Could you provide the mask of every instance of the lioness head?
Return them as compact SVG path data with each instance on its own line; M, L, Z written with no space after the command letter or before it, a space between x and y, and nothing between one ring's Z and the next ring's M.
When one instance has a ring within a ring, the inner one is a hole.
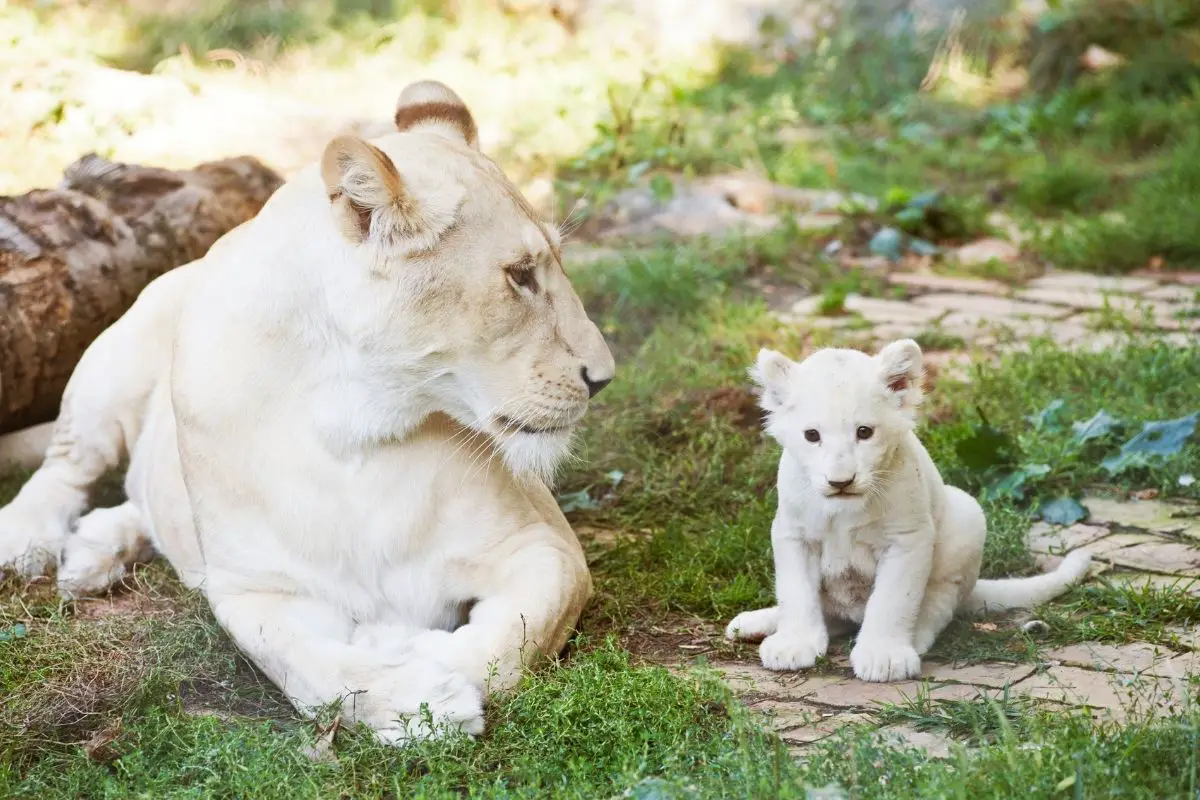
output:
M417 400L416 405L429 412L440 411L493 438L509 465L518 472L548 473L568 452L572 430L586 411L589 399L613 379L615 362L598 328L589 320L562 267L559 231L541 219L497 166L479 151L474 119L457 95L439 82L419 82L404 89L395 116L397 132L371 142L343 135L329 143L320 166L334 221L347 246L347 268L361 277L346 296L330 299L346 309L348 332L377 382Z
M922 352L916 342L906 339L889 344L873 357L858 351L832 348L818 351L799 364L772 350L761 350L751 376L762 387L761 406L768 412L766 429L796 461L817 495L845 504L861 502L888 478L888 466L898 446L912 429L921 399Z

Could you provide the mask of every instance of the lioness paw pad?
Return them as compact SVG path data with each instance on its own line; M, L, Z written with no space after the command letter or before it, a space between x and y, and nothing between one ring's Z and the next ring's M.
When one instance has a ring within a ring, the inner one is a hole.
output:
M759 651L762 664L767 669L779 671L792 671L812 667L818 659L826 653L828 646L828 635L823 632L795 635L777 633L767 637L762 643Z
M903 680L919 676L921 669L921 660L915 648L911 644L885 642L879 643L863 642L856 645L851 652L850 660L855 676L861 680L871 682L885 682Z

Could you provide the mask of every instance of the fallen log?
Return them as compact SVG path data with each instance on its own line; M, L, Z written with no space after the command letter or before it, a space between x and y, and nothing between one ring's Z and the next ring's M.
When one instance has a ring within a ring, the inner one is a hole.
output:
M278 175L255 159L244 157L203 164L191 170L177 171L111 162L90 154L67 168L61 188L32 191L18 197L0 197L0 434L55 419L65 384L86 347L127 310L144 286L160 274L202 256L223 234L254 216L282 181Z

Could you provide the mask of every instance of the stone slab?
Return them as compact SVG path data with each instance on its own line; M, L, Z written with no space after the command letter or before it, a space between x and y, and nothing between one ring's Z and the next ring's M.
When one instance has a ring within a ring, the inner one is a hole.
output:
M1035 670L1032 665L1000 662L966 663L960 665L931 663L927 662L923 666L922 677L933 681L950 682L995 688L1000 688L1017 683L1030 675Z
M1062 307L992 296L958 293L934 293L915 298L913 302L918 305L950 312L966 312L976 314L986 319L1033 317L1045 319L1056 319L1066 317L1071 313L1071 309Z
M1043 651L1044 659L1069 666L1101 671L1133 673L1148 672L1179 655L1174 651L1160 646L1143 643L1117 645L1094 642L1087 642Z
M1180 503L1172 503L1156 500L1136 500L1124 501L1098 496L1085 496L1081 502L1089 512L1089 521L1143 529L1156 532L1190 537L1200 540L1200 506Z
M889 283L920 291L930 291L964 293L1002 296L1010 294L1010 286L995 280L923 273L914 273L894 272L889 275Z
M1087 273L1058 271L1048 273L1029 282L1027 286L1034 289L1061 289L1096 292L1111 292L1138 293L1158 286L1157 281L1149 278L1103 276Z
M1110 531L1105 526L1079 523L1063 528L1038 521L1032 526L1027 536L1028 545L1033 553L1050 554L1064 554L1074 549L1087 545L1108 535Z

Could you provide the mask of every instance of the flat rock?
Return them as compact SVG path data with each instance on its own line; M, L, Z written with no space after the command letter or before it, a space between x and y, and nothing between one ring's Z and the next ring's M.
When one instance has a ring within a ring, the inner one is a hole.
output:
M970 266L983 265L993 261L1008 263L1016 261L1020 256L1020 250L1015 244L1004 239L994 238L985 238L960 247L953 251L953 258L962 264Z
M989 662L957 665L929 663L923 665L922 677L934 681L946 681L995 688L1000 688L1017 683L1030 675L1034 670L1033 665L998 662Z
M1103 276L1077 272L1051 272L1029 282L1027 286L1033 289L1052 289L1079 290L1089 292L1108 292L1137 293L1158 286L1157 281L1148 278Z
M1084 705L1113 712L1110 717L1125 719L1140 710L1145 711L1178 705L1180 698L1180 687L1171 679L1121 673L1111 673L1066 666L1056 666L1042 673L1036 674L1017 686L1014 691L1036 698L1076 705Z
M1042 655L1047 660L1060 662L1068 666L1115 672L1139 673L1149 671L1163 663L1172 659L1177 655L1174 651L1154 645L1143 643L1116 645L1093 642L1086 642L1044 651Z
M1116 563L1117 553L1128 548L1162 542L1162 540L1150 534L1136 533L1116 533L1090 542L1077 548L1077 549L1090 554L1095 558Z
M811 694L806 695L807 701L828 706L847 708L869 708L875 705L892 703L901 704L914 699L925 691L931 699L968 699L978 696L982 690L976 687L964 684L948 684L940 685L914 680L889 683L876 683L844 678L819 685Z
M947 758L950 754L953 740L939 733L931 731L923 731L904 725L884 727L875 733L876 738L884 744L921 750L931 757L936 758Z
M1157 500L1138 500L1122 501L1104 497L1083 497L1081 502L1089 512L1089 519L1093 521L1200 539L1200 506L1178 503L1170 503Z
M1038 521L1031 527L1027 539L1031 551L1035 553L1054 554L1064 554L1074 549L1091 543L1108 535L1109 530L1104 526L1079 523L1063 528Z
M1008 286L998 281L983 279L940 275L924 273L915 273L893 272L887 277L890 283L921 291L957 292L962 293L994 295L1002 296L1009 294L1010 290Z
M1200 300L1197 296L1200 291L1197 287L1174 284L1160 285L1142 293L1144 297L1160 301L1181 304L1185 306L1192 306L1200 304Z
M856 314L873 323L894 323L923 325L937 318L943 312L914 305L908 302L868 297L850 293L844 300L843 308L848 312ZM822 301L820 296L805 297L793 305L790 310L793 314L806 315L815 315Z
M1200 577L1200 548L1186 544L1162 541L1151 543L1142 543L1114 551L1106 557L1117 565L1135 569L1191 577Z
M960 293L935 293L918 297L912 302L916 304L945 311L973 313L985 319L1031 317L1050 319L1062 318L1071 313L1070 309L1037 303L1032 303L998 297Z
M733 663L735 664L715 664L714 668L722 671L724 680L735 694L762 696L762 698L780 701L799 701L808 698L825 685L845 681L841 676L802 673L798 672L775 672L754 664Z
M1143 589L1150 588L1158 590L1177 591L1200 597L1200 579L1193 577L1185 577L1143 572L1120 572L1109 575L1108 580L1112 583L1136 589Z

